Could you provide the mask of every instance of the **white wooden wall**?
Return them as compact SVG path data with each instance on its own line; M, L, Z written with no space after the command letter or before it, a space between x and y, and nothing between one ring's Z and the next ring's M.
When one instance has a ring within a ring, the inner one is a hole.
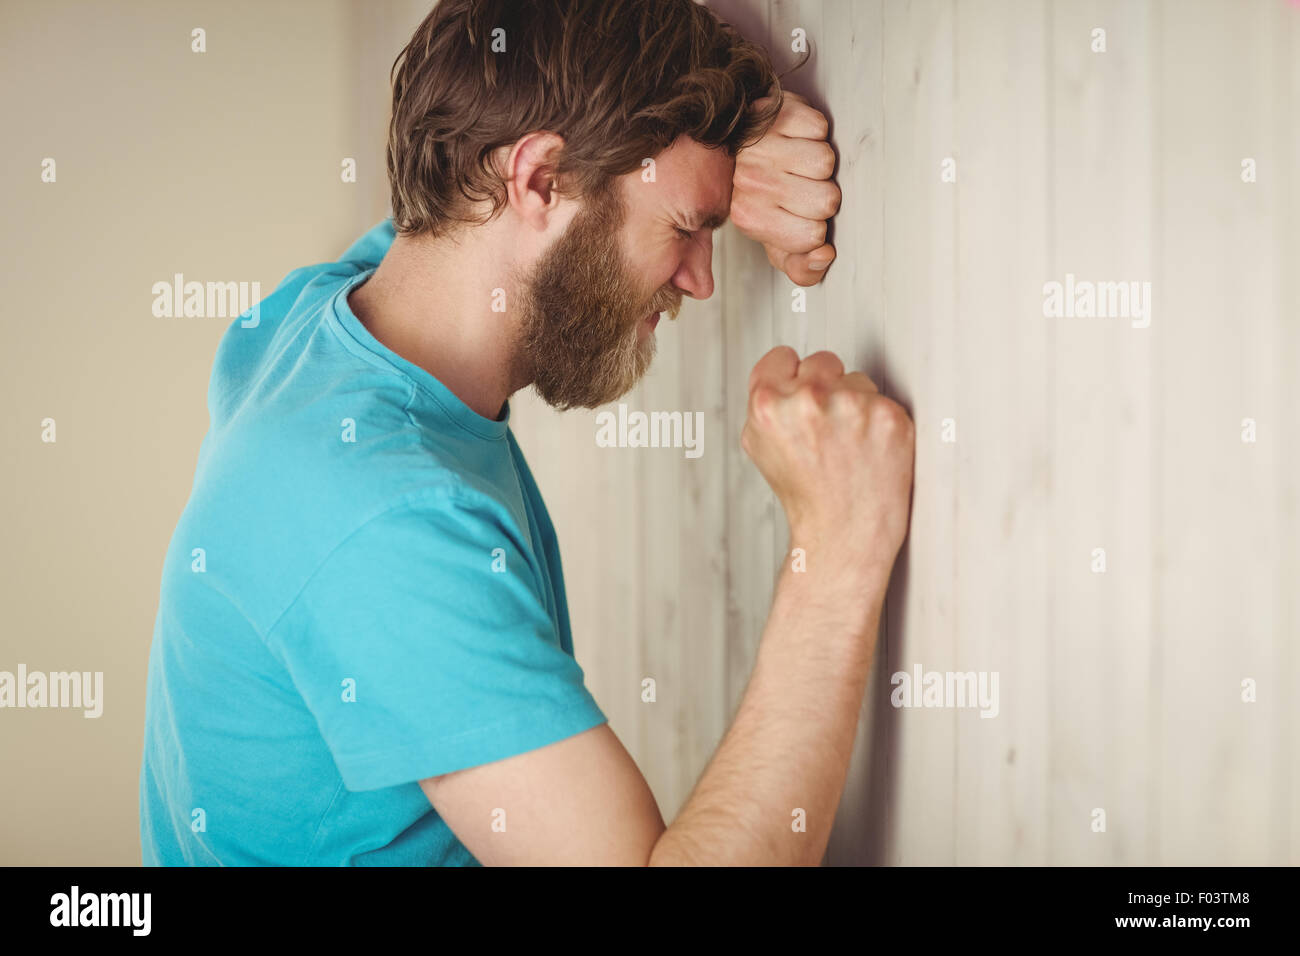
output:
M631 409L705 412L704 456L688 460L679 449L598 449L595 412L554 413L530 395L516 396L514 426L549 504L561 538L578 657L595 694L672 820L722 737L746 684L788 537L783 514L738 445L749 369L774 344L835 351L912 410L918 433L912 528L897 565L853 764L826 860L831 864L1059 864L1300 863L1300 656L1297 652L1297 414L1300 410L1300 226L1300 8L1283 0L1154 2L726 0L710 4L790 65L790 30L805 29L814 54L786 83L829 115L844 203L830 233L839 257L801 315L791 312L791 284L729 226L715 237L715 295L659 326L659 357L649 378L624 400ZM1042 284L1069 274L1094 281L1151 281L1153 318L1144 330L1121 318L1044 318ZM1001 712L891 708L889 674L921 664L928 671L998 671ZM407 0L387 19L392 56L428 7ZM1258 182L1242 183L1242 158L1256 159ZM940 181L943 158L956 160L957 182ZM1241 702L1244 678L1258 683L1258 702ZM1242 442L1242 419L1258 422L1258 441ZM657 681L657 702L641 701L643 678ZM1091 51L1093 28L1106 29L1106 53ZM957 442L941 441L942 419L955 419ZM1105 548L1107 572L1093 573L1093 548ZM1092 832L1093 808L1106 811L1106 832Z
M912 410L919 434L912 525L896 569L854 760L827 856L828 863L1300 863L1300 698L1297 414L1300 410L1300 6L1288 0L802 0L709 0L788 65L790 30L806 30L814 56L788 83L829 114L845 202L831 229L840 256L802 315L790 312L790 283L729 226L716 237L716 294L659 326L660 356L649 379L625 400L633 409L705 413L704 456L688 460L679 449L597 449L594 412L558 413L519 395L514 425L559 526L578 654L594 692L672 819L714 751L745 688L787 540L783 516L738 445L749 368L774 344L833 349ZM291 268L335 256L384 213L388 67L432 0L233 0L193 6L146 0L115 7L13 1L0 6L8 151L0 150L8 343L0 352L6 494L0 497L0 666L105 671L104 717L23 710L0 719L0 753L27 772L0 793L0 863L103 865L137 862L139 735L160 560L187 495L207 418L205 385L226 320L152 318L149 288L171 274L276 284ZM1118 319L1046 319L1041 285L1065 278L1151 281L1155 313L1147 330ZM891 708L889 674L921 664L928 671L998 671L1001 713ZM37 441L43 417L58 418L58 445ZM58 157L59 185L39 181L44 156ZM208 29L209 53L190 54L194 26ZM357 158L358 183L340 182L340 158ZM103 796L88 805L67 768ZM657 702L641 702L642 678L657 680ZM1094 27L1108 31L1104 55L1089 49ZM1258 182L1241 182L1242 158L1256 160ZM939 180L944 157L956 159L957 182ZM1244 678L1258 682L1258 702L1240 701ZM1258 422L1258 441L1241 442L1242 419ZM1090 831L1092 809L1107 811L1106 833ZM940 441L943 419L956 420L957 442ZM1096 547L1106 549L1107 573L1091 572Z

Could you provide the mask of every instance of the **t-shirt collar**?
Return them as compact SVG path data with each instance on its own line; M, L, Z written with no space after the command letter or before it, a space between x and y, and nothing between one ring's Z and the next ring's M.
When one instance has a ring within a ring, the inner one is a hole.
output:
M501 439L506 435L510 416L510 405L508 399L504 405L501 418L495 421L477 413L427 370L402 357L377 340L353 313L347 302L349 292L374 273L373 267L349 279L335 295L331 303L330 314L339 331L380 361L394 368L414 383L418 397L427 408L430 402L455 422L473 433L489 439Z

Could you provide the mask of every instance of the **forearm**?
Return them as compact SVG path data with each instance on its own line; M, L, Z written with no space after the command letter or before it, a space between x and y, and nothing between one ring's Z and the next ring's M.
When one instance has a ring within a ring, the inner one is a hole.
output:
M849 766L887 581L878 574L858 580L846 575L836 582L811 573L791 571L788 561L779 581L754 668L735 720L680 814L658 840L649 865L818 865L824 853ZM795 830L796 809L802 809L806 831Z

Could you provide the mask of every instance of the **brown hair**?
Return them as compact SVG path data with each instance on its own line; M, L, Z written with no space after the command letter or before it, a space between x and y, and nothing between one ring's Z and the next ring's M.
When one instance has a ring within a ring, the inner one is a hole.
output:
M614 177L636 170L684 134L708 147L722 147L731 155L760 138L778 114L783 94L767 53L692 0L440 0L396 59L392 68L393 101L387 155L395 230L405 235L442 234L463 218L464 204L491 200L490 220L507 202L504 181L492 165L492 152L531 131L549 130L566 141L555 170L561 193L591 197L607 194ZM760 111L748 105L766 94L777 98Z

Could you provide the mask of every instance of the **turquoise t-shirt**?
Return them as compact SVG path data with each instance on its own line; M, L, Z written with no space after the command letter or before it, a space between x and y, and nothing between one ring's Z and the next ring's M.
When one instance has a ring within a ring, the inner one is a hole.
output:
M192 492L167 550L149 662L140 795L141 841L145 865L478 865L429 803L416 781L539 748L605 722L573 655L559 551L547 510L508 425L509 405L496 422L476 414L434 377L377 342L347 307L347 292L372 274L394 238L390 219L363 235L338 261L294 270L256 310L234 321L218 347L208 394L210 428L201 445Z

